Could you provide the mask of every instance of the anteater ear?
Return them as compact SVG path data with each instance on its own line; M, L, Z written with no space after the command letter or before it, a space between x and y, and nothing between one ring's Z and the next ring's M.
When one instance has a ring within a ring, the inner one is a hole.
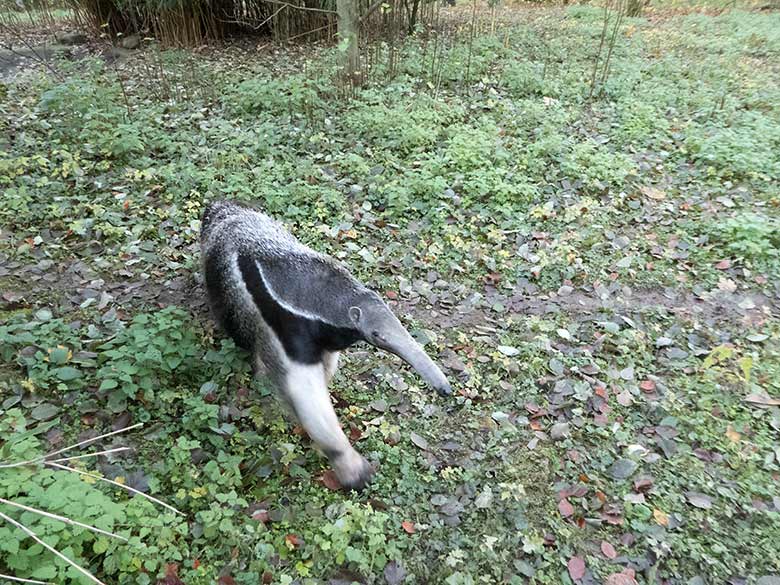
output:
M349 317L351 321L355 326L359 325L362 318L362 310L356 306L351 306L348 311Z

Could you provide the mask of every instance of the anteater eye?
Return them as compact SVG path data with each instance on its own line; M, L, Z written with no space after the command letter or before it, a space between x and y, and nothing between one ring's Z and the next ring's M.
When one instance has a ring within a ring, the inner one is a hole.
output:
M375 330L373 331L372 332L372 336L376 338L382 339L382 336L379 331Z

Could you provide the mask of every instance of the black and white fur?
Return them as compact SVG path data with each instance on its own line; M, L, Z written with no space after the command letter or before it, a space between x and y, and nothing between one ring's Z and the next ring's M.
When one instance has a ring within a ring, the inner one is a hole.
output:
M279 389L310 437L327 456L343 487L361 489L373 475L372 467L350 444L342 430L332 405L327 387L338 366L339 352L361 340L397 354L411 365L442 395L450 394L451 388L443 373L409 334L378 295L357 281L340 263L305 246L267 215L233 202L219 201L208 206L202 219L201 242L204 278L211 307L220 324L239 346L252 352L255 370L264 370Z

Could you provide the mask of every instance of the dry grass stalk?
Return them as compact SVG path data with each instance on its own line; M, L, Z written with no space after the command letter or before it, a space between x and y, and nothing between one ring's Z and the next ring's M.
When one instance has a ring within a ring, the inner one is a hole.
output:
M69 525L79 526L88 530L127 542L127 538L121 536L75 520L59 515L48 512L32 507L2 498L0 498L0 503L1 503L43 516L57 520Z
M54 548L38 537L38 535L24 525L3 513L0 511L0 519L4 520L20 529L39 544L76 569L98 585L106 585L98 579L88 571Z
M143 497L174 512L179 515L184 516L186 515L182 512L160 500L129 486L101 476L63 465L55 462L46 461L45 465L73 472L100 481L106 482Z
M30 579L26 579L12 576L3 574L0 574L0 580L7 580L16 582L36 584L37 585L50 585L50 583L48 582L39 581Z
M91 438L82 441L65 447L56 451L44 455L37 458L21 462L10 463L4 464L0 464L0 469L10 468L43 463L48 458L68 451L75 448L88 444L103 438L126 432L141 427L144 423L137 423L137 424Z

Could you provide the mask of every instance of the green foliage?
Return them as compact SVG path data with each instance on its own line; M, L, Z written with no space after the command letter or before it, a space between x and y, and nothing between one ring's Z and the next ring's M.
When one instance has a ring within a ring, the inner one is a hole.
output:
M546 94L544 81L545 63L520 61L511 63L503 69L502 80L508 89L514 96L521 97L537 96Z
M121 102L121 90L117 84L107 84L99 79L101 71L97 70L90 79L69 80L59 83L42 93L39 105L45 120L51 128L51 134L58 142L68 145L80 144L82 155L86 158L98 158L107 156L120 159L142 152L145 147L142 126L128 120L125 107Z
M603 540L638 567L636 579L724 582L778 572L777 446L778 326L768 303L779 276L777 231L778 15L729 12L626 21L617 32L608 76L597 96L587 99L604 13L599 6L573 5L562 11L538 10L506 24L498 11L494 34L427 34L380 46L364 86L346 99L332 83L334 51L275 51L271 66L223 52L140 51L113 70L78 62L58 81L28 75L7 82L0 128L0 225L0 395L3 460L32 457L91 432L142 421L121 457L82 460L85 470L137 482L187 514L185 526L112 488L31 466L0 477L3 493L58 511L57 493L68 494L68 513L126 532L132 545L122 545L23 515L107 582L142 585L173 580L171 563L187 585L238 583L390 582L402 566L410 583L565 583L568 559L582 555L595 581L607 582L618 566L593 547ZM360 450L379 466L376 480L362 496L331 491L319 481L327 462L284 419L263 379L251 381L245 355L203 322L199 310L159 309L162 305L199 306L189 279L198 266L199 219L205 203L224 196L250 202L284 221L305 243L345 260L359 277L397 302L396 309L455 381L456 396L447 402L432 396L412 372L372 351L368 360L348 352L334 384L337 410ZM18 575L32 575L34 558L50 558L4 525L0 543L19 548ZM1 550L0 573L11 572L8 550ZM631 478L617 478L613 470L636 470ZM70 499L77 489L94 507Z
M591 141L575 144L570 152L563 160L561 166L564 173L573 180L580 179L588 186L603 189L605 185L620 186L626 178L635 171L636 167L632 159L625 154L612 152L603 146Z
M628 98L620 109L618 115L619 122L618 135L623 144L632 146L646 142L657 143L668 137L671 125L669 121L655 104Z
M226 96L226 103L231 110L242 115L255 115L260 114L293 116L302 112L310 118L323 108L324 103L320 95L334 89L320 79L311 80L305 75L292 75L278 79L269 78L266 74L248 79L238 84L236 88Z
M102 351L99 361L100 367L96 374L101 381L99 391L107 391L109 409L121 413L126 407L126 399L150 401L155 398L155 391L171 384L194 383L199 372L193 371L201 352L199 341L192 330L183 326L187 314L177 309L169 308L152 315L144 314L136 316L129 325L110 340L97 348Z
M722 125L703 125L692 129L687 142L688 147L696 160L712 169L713 173L726 178L741 179L763 176L772 181L780 180L780 130L775 119L760 113L747 112Z
M347 563L355 568L360 574L369 574L380 571L391 560L400 560L402 543L387 536L392 527L389 514L373 510L371 506L346 502L326 511L327 521L323 522L314 536L314 542L318 550L315 554L324 559L335 568Z
M342 121L346 129L369 143L381 143L389 150L401 156L427 151L438 143L440 129L451 124L463 116L464 110L458 106L444 105L424 95L409 99L394 99L389 103L385 102L378 91L365 91L360 102L347 112Z
M713 225L713 234L722 243L729 252L747 261L752 265L760 269L776 270L780 265L780 220L776 217L771 217L758 213L741 213L725 220L717 222Z
M450 128L443 157L447 175L455 178L454 185L466 194L469 201L493 201L496 205L515 204L523 204L532 199L536 193L533 184L528 183L521 174L517 172L516 164L509 146L505 141L502 132L491 119L483 119L469 126L458 125Z
M153 573L161 569L161 558L175 558L179 539L186 531L186 524L177 523L170 514L162 514L148 501L138 497L119 503L118 497L110 497L93 481L86 480L76 473L35 466L0 469L0 496L13 502L63 516L127 538L125 542L34 513L3 505L3 511L24 525L49 544L83 567L94 570L101 566L106 576L114 576L135 572L142 566ZM69 565L33 541L20 530L8 524L0 524L0 566L5 574L10 571L17 577L68 583L89 583L88 579ZM0 421L0 459L4 463L27 461L42 456L41 435L58 423L60 419L36 425L25 418L20 409L3 411Z
M16 358L18 363L26 368L30 380L41 387L53 386L58 389L63 390L69 386L82 384L82 373L78 366L81 360L73 361L73 349L79 347L79 340L71 328L61 319L53 319L50 311L45 309L36 313L33 320L28 321L18 317L11 320L8 324L0 326L0 355L5 362ZM19 352L25 347L29 348L27 352Z

